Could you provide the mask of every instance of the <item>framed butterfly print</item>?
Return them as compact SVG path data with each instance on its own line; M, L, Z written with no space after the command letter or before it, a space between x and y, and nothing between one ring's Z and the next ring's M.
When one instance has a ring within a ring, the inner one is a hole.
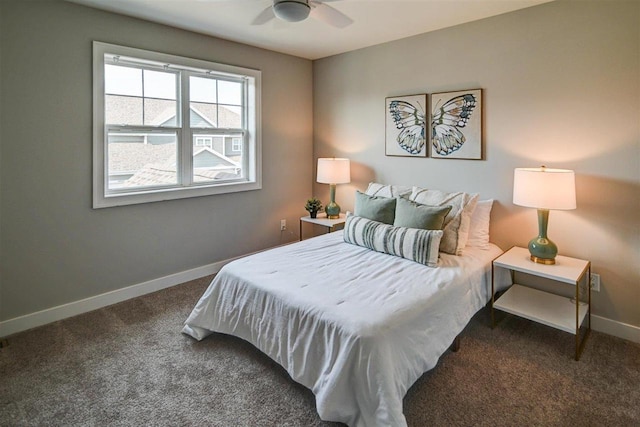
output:
M387 156L427 157L426 128L427 94L420 94L386 98L386 105L385 109L386 119L385 152Z
M432 158L471 159L483 159L482 132L482 89L471 90L431 94L431 116L430 149Z

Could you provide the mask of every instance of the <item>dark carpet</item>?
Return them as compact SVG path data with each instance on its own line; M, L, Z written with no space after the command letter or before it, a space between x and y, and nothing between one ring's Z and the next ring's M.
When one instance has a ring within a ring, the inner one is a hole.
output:
M205 278L11 336L7 347L0 349L0 426L329 426L338 424L322 422L316 414L314 397L308 389L292 381L284 370L249 344L237 338L216 334L199 343L179 332L183 323L211 278ZM404 410L409 426L640 426L640 345L596 332L591 333L580 362L573 361L574 336L509 315L493 331L489 326L488 310L484 309L475 316L463 333L460 352L445 352L436 368L422 376L409 391L404 400Z

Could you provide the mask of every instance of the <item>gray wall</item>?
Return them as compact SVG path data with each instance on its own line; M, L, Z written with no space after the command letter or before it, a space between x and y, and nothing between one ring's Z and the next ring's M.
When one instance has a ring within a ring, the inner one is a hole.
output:
M537 232L536 211L512 205L513 168L544 165L576 170L578 210L550 212L549 236L558 244L561 254L592 260L594 271L602 275L602 292L593 294L593 314L640 327L640 24L640 2L606 1L558 1L527 9L341 55L314 61L314 157L345 156L352 159L352 184L338 186L337 199L344 209L352 209L354 188L364 189L370 180L470 192L498 200L492 215L491 238L505 250L512 245L524 246ZM384 157L385 97L408 94L428 93L477 88L484 89L484 134L486 161ZM316 183L313 192L326 198L327 187Z
M309 61L60 1L4 1L0 2L1 147L0 188L0 320L5 320L287 242L298 237L279 229L280 218L287 218L291 230L297 230L297 222L312 186L312 65ZM97 210L91 210L92 156L92 97L91 42L95 40L219 62L262 70L263 190Z

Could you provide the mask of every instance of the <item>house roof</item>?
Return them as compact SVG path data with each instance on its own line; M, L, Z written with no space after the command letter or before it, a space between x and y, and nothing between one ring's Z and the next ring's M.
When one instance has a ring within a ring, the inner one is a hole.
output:
M150 144L126 142L108 143L109 154L108 159L110 173L118 173L134 171L138 170L146 164L160 164L173 163L175 166L176 154L176 144Z
M142 98L110 95L106 95L105 103L106 122L113 124L143 124L153 126L176 126L176 105L175 101L153 99L144 98L144 124L143 117ZM242 115L232 109L235 107L216 104L198 103L192 102L190 106L191 114L191 122L195 127L232 128L238 128L242 126Z
M140 187L149 186L172 185L177 183L177 176L175 167L149 164L144 167L123 183L123 187ZM194 182L200 182L213 181L219 179L228 179L238 175L229 171L234 169L228 166L218 166L210 169L199 169L194 174Z
M171 185L177 183L177 171L174 151L165 151L164 154L172 153L161 159L162 149L168 145L174 149L176 147L172 144L163 144L159 145L132 143L123 143L125 150L131 155L138 149L142 147L140 151L146 154L153 152L155 153L156 162L139 163L137 167L126 170L134 174L122 184L125 187L137 187L148 186ZM233 177L236 171L241 167L240 164L210 148L204 147L194 151L194 164L198 164L198 158L205 156L214 157L216 161L204 167L194 167L194 182L201 182ZM155 148L161 148L154 152L153 149Z

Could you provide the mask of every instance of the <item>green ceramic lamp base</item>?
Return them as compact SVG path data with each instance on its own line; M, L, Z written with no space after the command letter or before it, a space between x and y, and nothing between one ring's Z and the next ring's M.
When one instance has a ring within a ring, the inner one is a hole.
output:
M528 243L528 248L531 255L530 258L533 262L550 265L555 264L555 260L558 250L556 244L547 238L547 231L549 210L543 209L538 209L538 215L539 235Z
M325 208L325 212L327 213L327 218L331 219L335 219L339 218L340 210L341 210L339 205L334 202L333 203L329 203Z
M330 203L325 207L325 211L327 214L327 218L331 219L335 219L339 218L340 210L340 206L335 202L335 198L336 184L330 184Z

